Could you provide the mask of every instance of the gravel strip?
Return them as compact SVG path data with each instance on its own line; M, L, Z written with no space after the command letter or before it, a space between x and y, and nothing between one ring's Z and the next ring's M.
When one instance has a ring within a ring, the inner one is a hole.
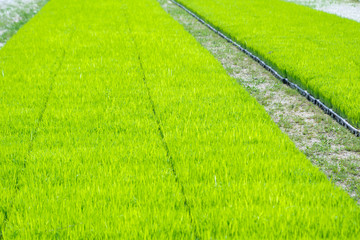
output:
M286 0L284 1L292 2L303 5L308 6L317 10L318 10L333 14L360 22L360 1L358 0Z
M0 49L4 45L9 38L25 23L38 12L41 8L48 0L0 0Z

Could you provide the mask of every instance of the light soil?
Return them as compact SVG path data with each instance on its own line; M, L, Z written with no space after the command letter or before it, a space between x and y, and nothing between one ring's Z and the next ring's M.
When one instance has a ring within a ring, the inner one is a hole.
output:
M316 106L309 102L296 91L283 84L249 57L241 52L231 44L214 33L196 20L184 11L169 1L165 0L158 0L164 9L190 33L196 38L198 42L217 58L222 64L230 76L236 79L265 109L282 131L288 135L298 148L307 156L309 160L323 172L337 185L341 187L348 192L350 196L360 203L360 139L351 134L348 130L341 126Z
M32 17L35 15L48 0L0 0L0 49L12 35L16 33L16 31Z
M333 14L360 22L360 1L358 0L286 0L284 1L292 2L303 5L308 6L317 10L318 10Z

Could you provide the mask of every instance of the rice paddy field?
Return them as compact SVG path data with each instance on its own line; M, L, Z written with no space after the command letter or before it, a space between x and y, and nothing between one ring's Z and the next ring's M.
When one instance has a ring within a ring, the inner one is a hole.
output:
M310 238L357 239L360 235L360 208L346 192L336 186L305 157L271 119L264 109L246 90L227 74L221 64L153 0L126 1L122 0L50 0L42 10L14 35L0 51L0 239L241 239Z
M360 102L358 97L360 93L360 77L359 58L360 26L358 22L291 3L278 0L265 0L243 1L223 0L219 1L213 0L183 0L179 1L217 28L258 56L287 78L296 83L344 117L356 127L360 128Z

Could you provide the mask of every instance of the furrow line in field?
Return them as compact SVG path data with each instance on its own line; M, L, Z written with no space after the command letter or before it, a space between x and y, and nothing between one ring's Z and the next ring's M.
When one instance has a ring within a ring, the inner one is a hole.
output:
M191 223L193 223L193 218L191 213L191 209L186 196L184 187L181 183L179 179L178 175L176 171L174 162L167 143L165 139L160 120L157 115L155 105L153 100L151 96L150 90L147 83L145 73L143 68L141 58L139 54L140 69L141 68L143 75L143 81L147 91L149 100L151 104L152 110L158 127L158 131L162 142L166 152L168 162L170 165L172 171L175 178L175 180L178 184L182 194L184 198L184 205L186 206L188 213L190 217ZM193 225L195 229L195 231L196 239L200 239L196 234L197 233L196 229L196 225Z
M37 120L36 126L33 133L32 132L31 137L28 150L28 155L32 152L33 148L34 140L35 140L41 123L45 112L47 108L49 100L53 91L53 86L58 73L62 66L65 55L65 50L63 50L63 53L61 57L60 58L60 63L59 65L54 72L51 77L51 81L48 93L45 98L43 106L40 112L39 116ZM25 157L23 165L23 169L27 168L26 167L26 159Z
M55 62L55 63L59 62L58 66L51 75L50 81L51 81L49 88L49 90L45 98L43 106L39 114L34 131L31 135L31 137L28 150L28 157L31 152L32 152L33 148L34 140L35 140L41 123L45 112L48 106L49 100L52 94L54 85L56 80L56 78L63 64L65 57L66 53L66 49L63 49L63 52L59 59L60 60ZM67 42L71 42L72 38L74 34L74 30L70 36ZM26 163L27 161L25 157L23 165L23 171L26 167ZM19 187L16 184L17 188Z
M282 81L285 84L296 90L309 101L320 108L327 114L329 115L341 125L348 129L351 133L360 138L360 130L356 128L352 125L345 119L338 114L318 99L313 96L308 92L286 78L281 76L277 71L263 61L257 56L227 36L222 32L218 30L199 16L187 8L183 5L174 0L171 0L174 4L181 8L189 14L207 27L211 30L230 43L249 56L278 79Z
M164 148L166 152L167 162L168 162L170 166L176 182L177 183L182 195L184 199L184 205L186 208L190 218L191 224L194 228L195 236L196 239L200 239L200 238L197 233L195 224L193 224L194 220L192 215L191 210L188 199L186 196L184 187L181 183L179 179L178 175L176 171L174 161L169 149L168 145L165 139L163 131L161 126L161 122L157 114L155 104L151 95L150 89L147 82L146 77L146 76L138 46L136 41L133 35L133 30L132 32L131 26L128 19L128 16L125 12L126 19L129 29L131 38L134 44L135 48L135 50L137 53L139 64L142 74L142 78L148 97L156 123L158 128L158 132L162 142Z
M21 174L25 171L27 163L27 158L31 153L33 149L34 142L36 138L38 131L44 115L48 106L49 101L51 97L53 91L53 87L55 83L56 79L57 76L63 64L65 57L66 53L66 49L63 49L63 52L59 59L56 59L59 61L55 61L53 65L57 63L59 63L58 67L50 74L50 84L48 92L44 100L43 106L40 111L38 118L37 118L35 127L31 135L31 136L27 152L27 156L25 156L22 169L18 175L16 177L15 191L15 195L20 189L19 183ZM6 223L8 222L9 218L9 213L5 211L5 215L3 223L4 223L4 230L6 227ZM74 34L74 32L72 32L68 40L68 42L70 42ZM0 233L0 240L2 240L3 236L1 232ZM12 205L9 209L10 212L12 207Z

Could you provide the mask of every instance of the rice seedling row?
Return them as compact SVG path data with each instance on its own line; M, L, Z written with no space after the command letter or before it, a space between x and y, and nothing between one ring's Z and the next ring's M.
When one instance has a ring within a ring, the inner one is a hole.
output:
M234 2L230 0L218 1L207 1L199 0L193 1L181 0L180 3L192 11L233 40L260 58L283 76L307 91L357 128L360 128L360 104L358 96L360 91L360 71L358 65L359 48L358 48L360 24L357 22L294 4L277 0L267 1L263 0Z
M94 1L52 0L0 50L0 90L0 160L0 213L1 235L3 239L51 238L120 238L129 239L148 238L165 239L277 237L355 237L359 235L360 208L345 192L337 188L299 152L289 138L281 132L264 110L244 89L228 76L218 61L165 12L155 0L128 1L112 0Z
M360 130L359 130L353 126L345 119L328 107L318 99L313 96L305 90L300 87L296 84L290 81L286 78L282 76L274 69L252 53L237 43L220 31L215 28L193 12L191 11L183 5L173 0L170 0L175 4L186 11L188 13L217 34L232 44L240 50L249 56L257 62L268 71L285 84L296 90L308 100L323 110L327 114L334 118L337 122L345 127L352 133L356 136L360 137Z

